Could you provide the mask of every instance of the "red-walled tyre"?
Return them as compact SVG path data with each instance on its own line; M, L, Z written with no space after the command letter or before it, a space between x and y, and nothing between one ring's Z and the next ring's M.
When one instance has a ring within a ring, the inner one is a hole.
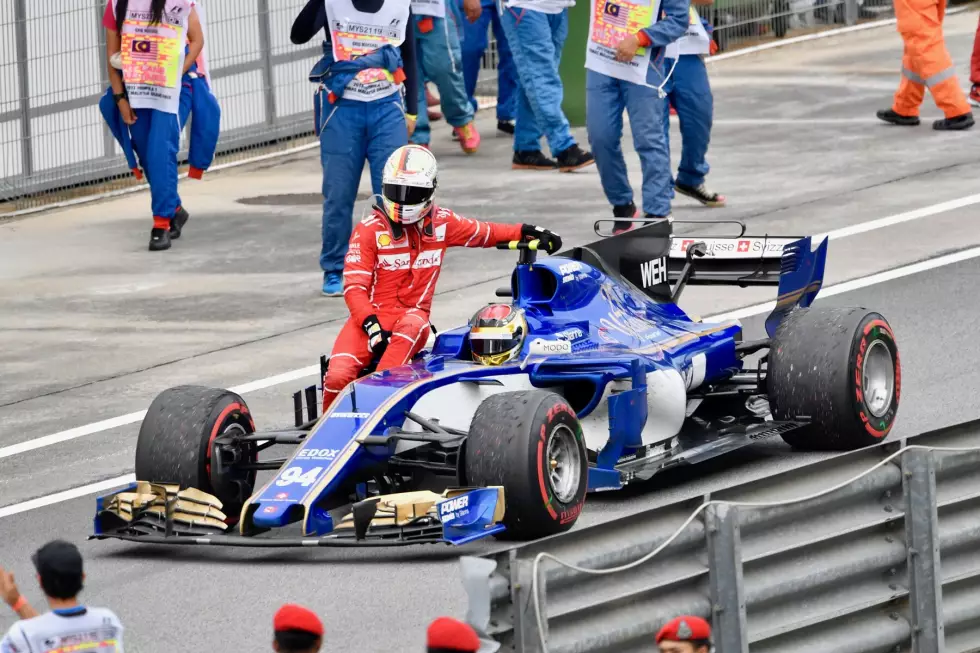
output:
M497 393L483 401L473 417L466 443L463 461L465 482L471 486L504 486L506 505L503 521L507 530L499 535L501 539L527 540L540 538L570 530L582 511L588 485L588 465L586 448L579 423L573 410L560 395L542 390Z
M162 391L152 402L141 425L135 455L135 473L137 480L179 485L181 489L194 488L215 496L223 504L222 511L231 519L237 519L242 506L254 489L256 472L235 469L235 462L252 462L256 459L255 442L235 441L235 436L255 433L254 423L245 401L235 393L225 390L199 386L179 386ZM216 445L219 437L228 444Z
M813 450L851 450L878 443L886 438L895 421L901 393L901 370L899 353L893 330L880 314L861 308L825 308L794 309L778 327L770 349L767 376L768 395L774 420L810 421L805 427L783 434L783 439L794 447Z

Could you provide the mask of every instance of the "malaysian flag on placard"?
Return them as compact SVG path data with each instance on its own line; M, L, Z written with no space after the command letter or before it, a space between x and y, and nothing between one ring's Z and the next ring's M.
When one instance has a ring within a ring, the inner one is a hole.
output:
M156 61L158 54L158 46L156 42L148 40L134 40L131 49L133 60Z
M607 1L604 6L603 12L604 14L604 21L608 23L619 27L626 28L627 24L628 11L621 5L613 2Z

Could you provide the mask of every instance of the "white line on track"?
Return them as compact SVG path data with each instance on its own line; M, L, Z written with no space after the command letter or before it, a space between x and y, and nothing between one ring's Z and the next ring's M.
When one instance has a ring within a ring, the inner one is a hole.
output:
M813 242L818 242L825 237L833 240L861 234L919 219L929 217L980 203L980 193L857 224L813 236ZM144 418L146 411L140 411L81 426L0 448L0 459L20 454L127 425L139 422ZM315 365L290 371L230 388L234 392L242 394L272 387L314 375L319 373L319 367Z
M62 431L57 433L0 448L0 459L74 439L139 422L145 417L146 411L144 410ZM242 394L276 386L319 373L319 365L312 365L230 388L231 391Z
M980 246L969 249L829 286L821 290L818 297L825 298L845 293L980 257ZM6 517L89 495L133 482L136 477L132 473L122 476L75 488L0 508L0 518ZM318 366L312 366L240 386L238 392L257 390L318 373ZM742 319L771 311L775 306L775 300L737 309L733 311L703 318L708 322Z

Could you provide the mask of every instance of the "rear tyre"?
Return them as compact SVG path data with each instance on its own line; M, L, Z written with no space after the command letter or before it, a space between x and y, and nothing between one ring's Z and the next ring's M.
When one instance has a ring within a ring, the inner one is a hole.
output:
M222 511L231 519L236 519L244 503L253 492L256 472L236 470L235 463L256 461L255 443L235 439L255 432L254 423L244 400L237 394L226 390L197 386L179 386L163 391L151 404L140 428L135 457L135 473L137 480L179 485L181 489L195 488L215 496L223 505ZM215 445L219 435L226 444Z
M826 308L794 309L777 328L769 354L767 382L770 405L774 420L810 420L809 425L782 435L783 439L793 447L812 450L851 450L881 442L892 428L899 404L901 385L900 357L892 328L880 314L861 308Z
M467 483L473 486L504 486L506 506L503 522L507 528L499 539L529 540L545 537L569 530L583 509L588 483L587 453L579 423L573 410L560 395L540 390L498 393L483 401L473 417L462 462Z

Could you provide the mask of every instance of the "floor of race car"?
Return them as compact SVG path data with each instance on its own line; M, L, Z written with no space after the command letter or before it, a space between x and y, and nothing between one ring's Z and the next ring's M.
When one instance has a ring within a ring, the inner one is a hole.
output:
M440 545L391 550L240 550L150 547L107 541L87 542L94 506L90 484L115 481L131 472L138 416L158 391L188 382L241 388L262 427L290 422L290 392L316 381L308 369L331 344L345 314L341 301L319 297L319 208L241 204L236 199L319 188L319 159L306 155L213 175L180 189L193 218L171 251L156 256L146 252L148 197L144 194L0 224L0 554L0 564L13 570L28 598L40 605L28 554L55 535L79 542L87 561L87 602L112 606L127 626L127 643L143 653L185 648L222 651L267 645L272 612L285 600L309 604L323 616L332 650L422 650L425 624L440 613L463 615L465 599L454 561L461 551ZM895 328L903 356L902 403L894 438L978 416L969 378L980 363L980 350L973 335L980 257L949 264L949 252L980 246L975 214L980 195L980 159L975 133L947 134L877 125L874 110L888 106L897 80L902 43L891 26L710 64L716 107L709 185L729 197L729 208L710 211L678 197L675 218L744 218L753 234L803 235L863 225L864 233L835 232L828 261L826 305L863 305L884 314ZM486 219L527 221L556 227L569 245L589 242L592 221L607 211L594 169L572 175L513 172L509 168L510 141L492 134L492 116L483 115L484 151L469 158L458 152L443 123L434 124L435 150L443 167L439 195L448 206ZM587 525L805 464L819 454L790 454L779 442L768 443L613 494L591 499L579 522ZM442 329L462 322L505 281L515 257L507 252L449 253L432 321ZM703 317L770 299L773 291L689 288L682 305ZM948 18L945 32L963 83L976 21L973 12ZM921 261L920 270L885 281L868 276ZM835 295L832 286L850 280L871 285ZM743 317L749 337L762 331L759 315ZM627 152L635 184L640 179L636 157ZM923 119L940 117L927 97ZM488 551L495 543L466 547L469 552ZM0 630L12 623L8 613L1 613Z

